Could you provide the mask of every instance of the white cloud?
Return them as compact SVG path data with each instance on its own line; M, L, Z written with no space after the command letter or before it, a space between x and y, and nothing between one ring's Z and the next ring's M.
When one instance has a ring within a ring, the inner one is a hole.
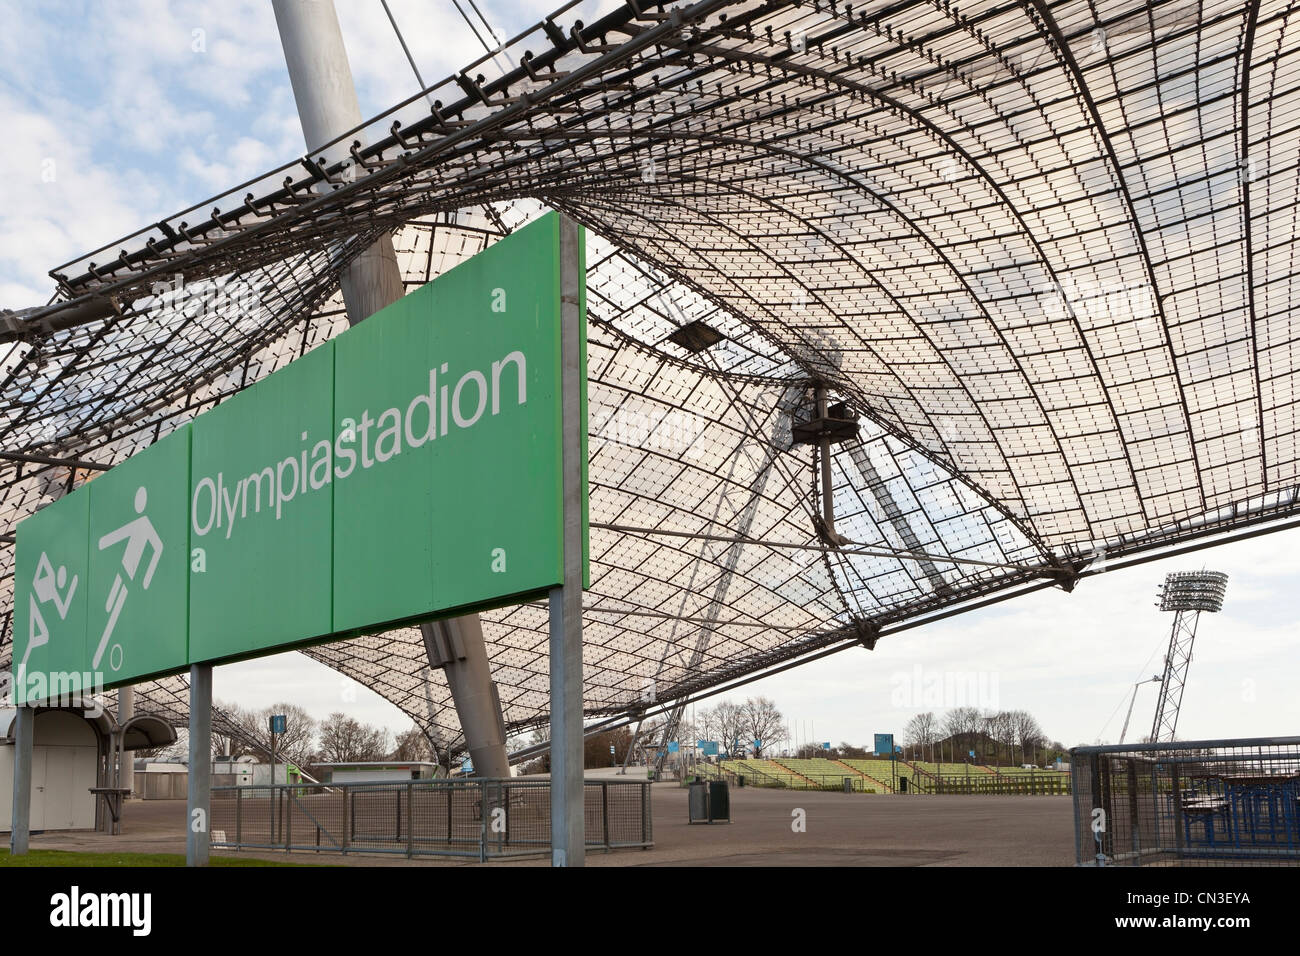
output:
M0 204L0 278L9 294L26 298L4 300L5 307L23 307L43 303L54 289L46 274L51 268L102 243L138 228L145 221L140 212L157 203L158 193L149 179L137 170L116 170L110 165L94 162L95 147L80 136L78 130L57 123L53 118L21 105L0 89L0 116L4 116L10 147L0 153L0 182L5 183L5 194Z

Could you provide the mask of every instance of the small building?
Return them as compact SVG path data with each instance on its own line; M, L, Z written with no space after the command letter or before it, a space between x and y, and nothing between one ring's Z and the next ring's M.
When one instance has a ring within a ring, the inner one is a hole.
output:
M315 782L310 776L302 772L300 768L294 764L277 759L274 768L274 778L273 782L277 785L297 785L304 781ZM242 777L237 783L244 785L266 786L272 782L272 772L271 765L253 758L251 766L251 772L246 778Z
M89 788L97 786L103 731L91 720L69 710L37 713L33 734L32 783L33 793L30 810L30 830L94 829L96 825L96 798ZM0 827L8 831L12 813L14 758L12 739L15 712L7 709L0 718L0 735L4 745L0 747Z
M136 794L148 800L185 800L188 794L188 762L183 760L164 761L154 760L136 760L135 765ZM228 786L267 786L271 778L271 767L250 754L236 758L221 756L213 758L211 768L211 785L215 787ZM279 785L295 785L311 779L294 764L277 761L275 767L275 783Z
M88 700L63 707L37 707L33 723L32 790L29 823L31 830L109 829L106 809L90 788L117 787L115 752L169 745L176 740L175 731L164 718L146 714L137 715L120 726L112 715ZM15 709L0 710L0 829L7 832L11 826L13 792Z
M169 761L144 758L135 760L134 786L135 794L145 800L183 800L187 798L188 788L188 765L182 761Z
M437 763L422 761L378 761L374 762L348 762L316 764L326 772L326 783L336 784L357 783L389 783L428 779L438 776L441 769Z
M251 755L245 755L235 758L224 756L214 757L212 761L212 786L249 786L254 785L259 764L257 758ZM263 768L261 783L265 784L267 768Z

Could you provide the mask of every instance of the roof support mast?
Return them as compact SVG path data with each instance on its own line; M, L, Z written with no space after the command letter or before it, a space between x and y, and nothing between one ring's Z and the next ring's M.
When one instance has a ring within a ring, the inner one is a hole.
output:
M273 6L307 147L315 159L323 155L327 165L348 158L348 143L341 143L322 151L320 147L363 123L333 0L274 0ZM479 617L475 614L420 625L431 665L443 668L477 776L508 777L510 773L505 744L505 732L498 692L492 679ZM349 324L354 325L401 298L405 292L391 237L384 235L342 272L341 283Z

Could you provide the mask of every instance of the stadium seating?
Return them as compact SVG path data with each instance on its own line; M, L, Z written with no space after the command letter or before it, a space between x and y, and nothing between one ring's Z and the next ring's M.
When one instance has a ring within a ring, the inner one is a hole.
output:
M965 775L969 767L972 772L984 772L982 768L963 762L939 762L919 760L912 760L907 762L929 776L940 776Z
M913 777L914 773L903 763L898 761L894 767L889 760L872 758L862 759L846 758L841 763L865 775L882 788L882 792L890 793L902 786L896 782L901 777Z
M778 758L768 759L721 760L717 764L699 763L696 774L709 779L731 779L734 783L736 775L744 775L746 786L812 790L841 790L845 776L852 779L854 791L874 793L903 792L902 780L907 780L907 792L930 792L936 789L936 777L942 777L960 792L964 781L969 781L970 792L1003 792L996 780L1011 778L1009 783L1033 777L1043 781L1050 777L1060 777L1068 785L1069 773L1012 767L996 768L964 763L899 760L876 758L833 760L825 758Z
M777 763L805 778L811 786L821 789L842 789L844 777L855 778L855 790L859 785L856 781L860 775L838 762L824 758L781 758Z
M795 777L793 773L777 766L766 760L753 759L749 760L723 760L720 765L731 774L742 775L746 778L746 785L754 786L790 787Z
M839 787L845 774L841 767L832 779L824 770L809 768L810 776L790 765L800 762L787 760L750 759L721 761L724 769L731 773L746 776L746 785L783 787L793 789L833 789Z

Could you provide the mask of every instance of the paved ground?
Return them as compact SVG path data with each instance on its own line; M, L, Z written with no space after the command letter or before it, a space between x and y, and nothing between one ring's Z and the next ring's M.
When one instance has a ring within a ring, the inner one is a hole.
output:
M687 791L672 784L657 784L653 788L655 848L588 854L589 866L1065 866L1073 864L1073 826L1070 797L966 796L876 796L747 788L732 790L732 824L696 825L687 824ZM184 852L184 801L133 801L125 807L123 835L115 837L94 833L50 833L33 836L35 848L136 852ZM349 865L468 865L434 858L408 861L400 857L294 853L292 860ZM805 832L793 832L794 810L804 810ZM513 862L518 865L546 865L545 858ZM257 854L283 860L286 854L262 852Z

